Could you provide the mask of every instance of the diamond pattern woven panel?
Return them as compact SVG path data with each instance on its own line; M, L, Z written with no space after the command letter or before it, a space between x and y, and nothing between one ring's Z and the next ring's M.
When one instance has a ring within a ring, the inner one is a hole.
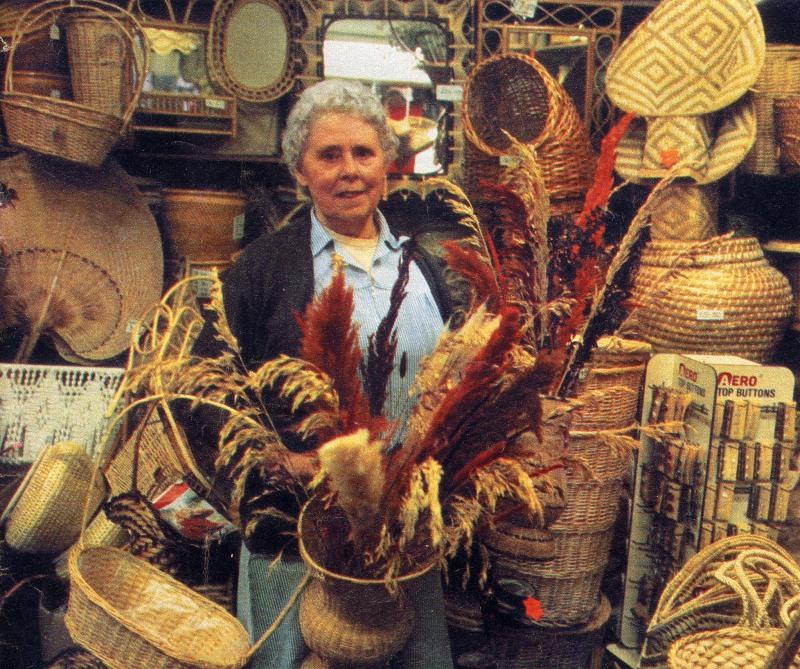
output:
M764 62L765 40L760 17L752 0L664 0L621 46L609 66L607 74L607 94L622 110L648 116L696 115L719 110L742 96L755 81Z

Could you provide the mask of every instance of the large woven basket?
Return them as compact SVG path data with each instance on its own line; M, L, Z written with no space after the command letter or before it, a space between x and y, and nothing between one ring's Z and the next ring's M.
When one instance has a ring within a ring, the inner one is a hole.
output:
M51 156L94 167L101 165L124 131L133 115L142 88L147 67L147 51L137 50L131 65L136 68L135 82L129 93L129 102L124 112L114 114L73 101L20 92L14 86L14 54L27 32L45 20L67 9L84 12L91 12L109 17L120 27L132 45L137 38L144 44L143 32L134 18L116 6L101 0L48 0L30 7L19 19L8 56L1 105L9 143ZM120 22L119 16L125 16L125 25Z
M800 45L775 43L766 45L766 50L764 64L754 85L754 92L757 126L757 133L754 145L742 164L744 171L755 174L766 175L774 175L780 173L774 118L774 102L780 98L800 95Z
M490 630L491 646L499 666L503 669L531 669L535 667L546 667L550 669L587 669L594 648L601 644L604 629L610 617L611 607L607 598L603 597L587 622L578 627L569 629L541 629L508 625L497 622L493 624Z
M780 164L784 172L796 172L800 167L800 95L774 100L774 114L777 144L779 148Z
M415 613L404 589L406 585L428 573L435 563L434 556L430 556L422 565L398 576L395 580L359 578L333 572L327 567L330 548L322 539L326 525L339 510L325 508L324 501L313 497L302 509L298 523L300 554L314 578L301 599L299 610L300 629L305 642L314 654L330 663L328 666L380 667L402 649L412 632L415 621Z
M668 656L668 665L670 669L738 669L744 667L752 669L778 669L766 664L781 637L783 630L775 628L761 629L734 626L712 631L703 631L688 635L676 641L670 648ZM800 653L790 665L791 669L800 669Z
M768 264L757 238L734 238L726 236L698 242L652 241L642 250L640 267L633 283L631 300L639 306L622 326L623 330L635 329L638 337L650 342L656 352L673 352L734 354L762 363L771 358L789 320L793 307L793 298L788 280Z
M9 546L18 551L33 553L60 553L77 539L81 529L82 516L92 480L93 466L91 460L81 445L70 442L61 442L52 445L43 450L20 485L19 496L8 505L12 507L8 517L5 539ZM99 480L92 487L92 494L88 504L92 510L96 509L105 494L105 487Z
M504 156L510 148L510 141L503 130L534 149L551 202L553 214L575 210L592 181L595 160L588 134L568 93L536 59L524 55L508 53L495 55L478 63L470 72L464 91L463 114L466 137L480 150L490 156ZM491 180L493 175L490 170L482 177ZM565 208L559 205L565 202L570 204Z

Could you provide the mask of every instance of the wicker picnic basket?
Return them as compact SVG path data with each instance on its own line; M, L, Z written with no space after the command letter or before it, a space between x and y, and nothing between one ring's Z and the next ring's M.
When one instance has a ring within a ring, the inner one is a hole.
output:
M68 9L72 11L91 12L107 17L124 33L130 44L134 44L137 39L144 43L142 29L132 16L120 8L102 0L47 0L28 9L19 19L8 56L1 105L9 143L70 161L95 167L101 165L124 131L132 117L142 88L147 67L147 51L131 50L135 55L131 60L136 72L127 107L122 115L115 114L70 100L59 99L15 90L13 61L15 52L30 27L40 24L42 20L56 16Z
M676 352L734 354L762 363L770 359L788 324L793 308L793 298L788 280L768 263L757 238L735 238L728 235L698 242L652 241L642 250L640 266L632 287L631 300L638 305L621 328L625 331L634 330L639 338L649 341L656 352Z

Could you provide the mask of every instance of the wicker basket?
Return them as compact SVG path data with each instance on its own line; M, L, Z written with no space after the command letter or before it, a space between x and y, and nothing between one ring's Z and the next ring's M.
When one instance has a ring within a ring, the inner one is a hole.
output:
M611 607L607 598L603 597L588 621L579 627L567 630L561 629L555 630L513 626L497 622L492 625L490 631L491 645L499 667L503 669L529 669L545 666L549 669L586 669L589 665L590 657L594 648L602 643L604 629L610 617Z
M72 85L76 102L121 118L124 112L131 83L127 70L132 63L131 42L127 39L123 13L116 19L106 12L71 12L65 19L67 48L69 57Z
M495 157L505 155L511 144L503 131L535 149L546 187L551 199L551 215L580 211L584 194L592 182L595 159L588 134L569 95L537 60L524 55L508 53L495 55L478 63L470 72L465 88L463 107L464 127L467 138L483 153ZM477 171L481 178L498 181L494 174L500 172L499 166L484 173L478 160ZM465 154L469 164L471 155Z
M781 168L785 172L796 172L800 167L800 96L774 100L774 115L776 134L779 150Z
M742 164L744 171L755 174L766 175L775 175L780 173L774 118L774 103L777 98L800 95L800 45L786 44L767 44L764 64L755 83L755 101L757 128L756 140L752 149Z
M497 523L496 528L485 530L482 534L481 539L490 552L501 553L507 556L527 560L549 560L556 556L555 537L549 530L530 527L525 527L510 523Z
M656 352L677 352L734 354L762 363L771 358L789 320L793 307L793 298L788 280L768 264L757 238L718 237L702 242L653 241L642 251L640 267L632 288L632 301L640 305L622 326L625 331L635 330L639 337L650 342Z
M70 588L68 608L65 622L73 639L100 659L112 669L177 669L211 668L239 669L249 661L251 654L247 632L235 618L221 607L175 580L160 570L120 549L108 547L93 547L71 551L69 560Z
M99 167L117 142L131 119L140 95L147 66L147 53L138 53L133 60L136 70L136 83L129 95L130 100L124 114L110 114L98 109L67 100L15 91L13 58L17 47L31 27L69 7L83 12L90 11L108 16L110 11L117 15L124 10L102 0L47 0L32 7L21 16L17 25L8 58L1 104L8 138L11 144L93 167ZM125 13L135 30L125 32L131 44L138 38L144 43L144 37L140 27L133 17Z
M79 536L84 507L92 478L93 464L81 445L70 442L61 442L47 447L39 456L20 486L17 499L9 503L11 510L8 516L5 539L9 546L18 551L33 553L59 553L72 544ZM94 486L89 505L91 510L95 510L105 495L105 486L99 480Z
M431 569L435 561L433 557L418 569L398 576L394 582L399 587L390 589L387 580L356 578L332 572L326 566L326 545L321 541L322 529L330 520L329 514L334 512L325 509L323 500L312 498L302 509L298 524L300 555L315 578L301 599L299 610L299 623L303 638L313 653L329 662L331 666L355 666L380 667L402 649L414 629L415 612L403 587L410 582L421 577Z
M755 669L776 669L766 664L774 649L781 639L783 630L775 628L759 629L735 626L712 631L703 631L688 635L676 641L670 648L668 658L669 669L738 669L744 667ZM800 669L800 653L790 665L791 669Z
M570 434L569 454L583 459L595 480L599 482L618 481L624 479L629 473L632 463L632 444L623 442L625 435L612 432L572 430ZM567 504L569 506L569 498Z
M622 492L622 479L603 481L582 481L572 476L568 481L567 488L567 504L561 515L549 528L554 531L590 531L607 529L613 525L619 512L619 499Z

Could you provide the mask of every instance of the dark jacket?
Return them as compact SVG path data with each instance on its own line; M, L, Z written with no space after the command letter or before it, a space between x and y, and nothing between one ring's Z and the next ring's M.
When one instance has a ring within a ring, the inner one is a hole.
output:
M310 246L310 211L304 208L279 230L263 235L248 245L242 255L223 277L223 293L226 315L232 331L236 337L246 366L255 370L264 362L281 354L294 355L298 354L301 334L296 315L303 313L314 294L313 262ZM446 323L454 307L443 275L443 263L416 245L414 259L426 279L443 319ZM191 423L186 423L187 435L202 466L208 468L212 466L219 421L214 420L213 412L202 411L202 416L194 415ZM263 484L254 474L247 479L245 499L260 498L256 507L244 500L239 510L243 524L263 505L273 505L293 515L299 510L299 499L288 493L272 494L266 499L261 495ZM247 544L252 552L272 552L286 542L286 533L292 529L269 517L262 522ZM194 352L206 356L217 355L220 345L213 337L213 324L209 321L205 325L195 345ZM302 451L302 444L287 437L287 447Z

